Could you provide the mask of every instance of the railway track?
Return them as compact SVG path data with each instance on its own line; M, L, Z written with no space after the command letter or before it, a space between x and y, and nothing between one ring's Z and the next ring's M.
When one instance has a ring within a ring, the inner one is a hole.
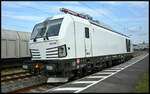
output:
M45 90L57 87L71 82L80 78L83 78L81 77L75 77L73 78L68 82L64 83L60 83L48 84L50 83L43 82L36 84L28 86L25 86L25 87L12 90L10 90L6 93L26 93L30 92L31 89L31 92L37 92L35 91L42 92ZM23 76L20 77L20 76L16 78L15 76L15 78L11 78L3 80L1 81L3 82L14 81L16 79L20 79L25 77L25 75ZM29 73L27 72L21 72L12 74L5 75L1 76L4 77L5 77L5 78L9 76L19 75L23 73L26 74L24 73ZM37 77L39 76L35 77L35 78L39 78ZM27 74L26 77L27 79ZM90 75L89 73L88 75ZM28 80L30 80L29 78ZM37 90L38 89L40 90Z
M45 90L49 89L63 85L63 83L59 84L51 84L45 83L42 83L35 85L23 88L16 90L8 92L9 93L29 93L31 89L31 92L37 92L35 91L41 92L45 91ZM41 89L41 91L40 91L36 89ZM47 86L47 89L46 88Z
M68 82L64 83L52 83L54 84L50 83L52 84L46 83L42 83L35 85L23 88L12 91L8 92L9 93L32 93L30 92L35 93L40 93L41 91L41 93L46 91L46 90L50 89L64 85L65 85L72 82L73 81L78 80L76 79L80 79L77 77L73 79Z
M18 66L16 66L4 67L6 64L3 64L2 63L3 67L1 69L2 71L7 69L11 70L19 68L22 68L22 65ZM8 66L9 65L11 64L7 64Z
M9 93L17 93L26 91L32 89L37 88L41 86L46 85L46 83L43 83L35 85L27 87L26 87L19 89L8 92Z
M1 78L1 82L6 82L15 80L25 78L33 76L28 72L26 71L22 71L24 72L19 72L10 74L2 75Z

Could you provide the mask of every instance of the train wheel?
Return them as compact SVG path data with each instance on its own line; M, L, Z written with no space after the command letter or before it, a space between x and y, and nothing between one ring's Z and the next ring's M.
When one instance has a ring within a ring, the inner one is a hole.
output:
M86 67L82 69L82 73L85 77L88 73L88 71Z
M112 67L112 61L109 61L108 63L108 67Z
M107 63L105 63L107 62L103 63L103 68L107 68Z
M82 69L79 69L77 72L77 76L82 77L83 74Z

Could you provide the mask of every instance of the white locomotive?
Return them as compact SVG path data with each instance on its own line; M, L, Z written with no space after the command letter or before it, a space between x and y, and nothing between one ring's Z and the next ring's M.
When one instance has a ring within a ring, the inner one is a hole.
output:
M132 55L133 50L132 49L132 45L131 40L127 36L117 32L102 24L94 20L88 15L79 14L74 12L63 8L60 10L68 14L60 15L48 18L44 21L40 23L36 24L31 35L30 46L32 60L36 62L34 62L23 66L24 69L28 69L35 72L38 70L43 74L47 75L48 77L48 82L65 82L75 74L79 74L81 75L85 74L90 71L94 70L98 70L103 68L107 66L112 66L113 63L116 63L116 61L122 62L129 59Z

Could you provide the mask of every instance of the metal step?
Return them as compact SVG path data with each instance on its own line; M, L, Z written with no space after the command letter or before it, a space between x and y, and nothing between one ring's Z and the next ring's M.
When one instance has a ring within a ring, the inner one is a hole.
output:
M49 79L48 77L47 83L61 83L68 82L68 77L50 77Z

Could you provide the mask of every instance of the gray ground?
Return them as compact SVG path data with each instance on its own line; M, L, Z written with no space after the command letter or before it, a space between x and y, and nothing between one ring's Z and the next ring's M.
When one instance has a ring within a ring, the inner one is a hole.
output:
M102 92L117 93L132 92L133 92L138 81L144 72L148 71L149 67L149 56L146 57L146 58L131 66L127 68L112 76L99 83L98 83L93 86L86 89L81 92L82 93L90 93L94 92L92 93Z
M105 75L109 78L107 78L101 81L100 80L103 78L91 78L85 77L74 82L85 81L100 81L100 82L97 83L89 87L88 86L90 85L82 83L75 84L69 83L71 84L64 85L60 87L49 90L46 92L53 93L71 93L75 92L84 93L130 93L134 92L135 88L136 85L139 79L140 79L144 72L148 71L149 67L149 54L148 56L143 59L144 60L140 60L141 59L142 56L137 57L125 63L123 63L119 65L115 66L111 68L109 68L99 72L100 73L106 72L110 72L111 69L116 68L123 68L133 63L134 64L130 66L109 77L108 77L111 74L107 75ZM93 76L98 76L101 74L95 73L97 74L93 74ZM135 63L138 59L139 61L137 63ZM84 89L83 91L80 91L80 89L82 90L84 87ZM110 71L107 71L108 70ZM89 88L86 88L87 87Z

